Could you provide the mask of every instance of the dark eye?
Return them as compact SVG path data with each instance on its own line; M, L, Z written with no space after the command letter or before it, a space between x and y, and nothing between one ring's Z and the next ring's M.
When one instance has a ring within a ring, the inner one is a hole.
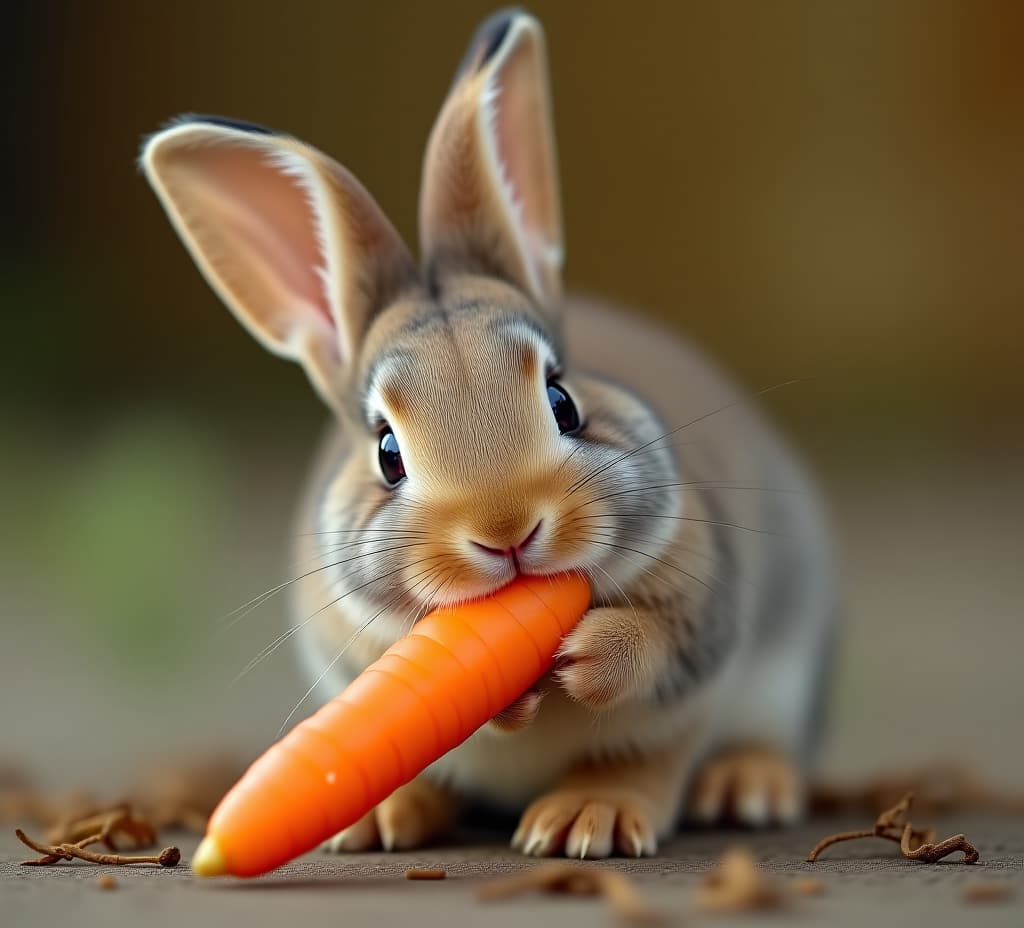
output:
M569 395L557 381L548 381L547 390L547 396L559 430L563 434L577 431L580 427L580 418L575 405Z
M395 487L406 475L401 453L397 439L391 429L387 428L380 436L379 445L379 461L382 474L389 485Z

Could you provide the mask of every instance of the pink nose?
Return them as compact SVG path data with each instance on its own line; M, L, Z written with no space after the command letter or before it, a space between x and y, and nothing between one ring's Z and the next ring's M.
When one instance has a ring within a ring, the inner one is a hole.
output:
M538 534L542 524L542 519L534 527L521 541L514 545L506 548L497 548L474 541L471 543L476 547L481 550L498 557L509 558L515 559L522 554L527 547L535 538Z

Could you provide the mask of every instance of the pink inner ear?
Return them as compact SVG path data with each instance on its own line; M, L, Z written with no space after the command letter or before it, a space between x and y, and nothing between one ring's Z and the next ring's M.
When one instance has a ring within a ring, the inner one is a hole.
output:
M554 178L555 166L545 82L537 79L544 63L534 40L521 43L503 64L497 79L501 89L496 101L497 150L531 244L539 243L543 248L559 243L561 238L558 196Z
M336 326L320 270L326 265L317 234L318 220L299 181L268 162L268 155L263 150L234 147L210 146L189 152L189 172L196 172L190 183L196 213L201 219L201 227L191 229L208 247L210 260L244 304L258 308L259 322L277 339L285 342L290 332L304 324L294 315L313 312L332 327Z

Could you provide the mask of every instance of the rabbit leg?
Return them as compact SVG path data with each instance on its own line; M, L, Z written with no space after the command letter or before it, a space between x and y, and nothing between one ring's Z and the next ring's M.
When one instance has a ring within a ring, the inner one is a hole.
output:
M686 747L675 747L660 753L612 761L591 761L576 766L557 788L535 800L526 810L512 839L513 847L532 857L562 855L581 858L605 858L616 852L635 857L655 854L658 839L670 831L676 820L689 751Z
M804 776L800 767L785 750L751 743L729 747L710 758L696 773L689 791L688 814L694 820L707 824L727 821L752 827L793 823L801 816L804 802Z
M422 846L441 836L456 821L457 801L450 793L421 776L400 787L359 820L323 844L321 849L335 853L372 850L379 847L385 850L404 850Z

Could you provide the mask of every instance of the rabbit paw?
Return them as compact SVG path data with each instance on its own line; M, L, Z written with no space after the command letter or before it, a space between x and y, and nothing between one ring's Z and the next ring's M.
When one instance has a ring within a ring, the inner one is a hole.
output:
M537 689L530 689L490 720L489 724L496 730L503 732L513 732L518 731L530 725L534 720L540 707L541 702L545 694Z
M443 834L455 819L456 803L452 796L422 778L417 778L398 789L355 823L337 834L322 845L322 850L336 853L365 851L381 848L387 851L411 849L425 845Z
M638 694L652 677L655 669L653 656L649 654L649 639L642 612L616 607L598 607L590 610L565 640L558 654L555 677L573 699L593 709L605 709Z
M656 850L657 842L653 811L647 799L639 792L626 788L599 788L595 789L560 789L547 794L535 801L526 809L511 842L514 848L529 856L545 856L562 855L583 859L607 858L616 850L628 856L652 855Z
M799 819L803 811L804 793L803 776L790 758L778 749L749 746L730 749L715 756L697 772L690 790L688 810L691 819L707 825L725 821L751 827L762 827L779 824L791 824Z

